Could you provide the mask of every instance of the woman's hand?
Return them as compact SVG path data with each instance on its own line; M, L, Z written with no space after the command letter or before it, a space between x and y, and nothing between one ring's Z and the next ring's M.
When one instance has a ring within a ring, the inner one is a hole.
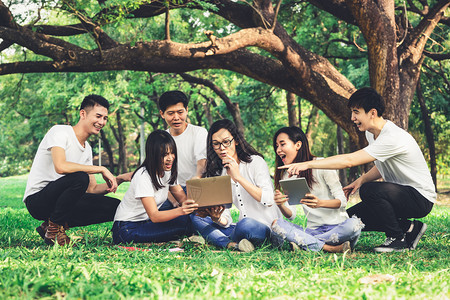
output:
M239 181L237 179L240 177L239 166L235 159L228 155L222 161L223 166L227 169L227 173L235 182Z
M300 203L304 204L311 208L317 208L321 207L322 203L322 200L318 199L315 195L311 194L307 194L306 193L305 198L301 199Z
M196 212L196 216L198 216L202 218L204 218L208 216L210 214L205 210L207 209L202 208L200 210L199 208Z
M182 203L181 210L183 215L187 215L193 212L198 209L198 204L193 200L192 199L188 199Z
M223 206L213 206L215 207L206 208L206 210L211 218L213 222L218 223L222 214L225 209L225 207Z
M284 194L283 194L277 189L274 194L274 200L277 206L281 206L282 205L287 201L289 200L288 196Z

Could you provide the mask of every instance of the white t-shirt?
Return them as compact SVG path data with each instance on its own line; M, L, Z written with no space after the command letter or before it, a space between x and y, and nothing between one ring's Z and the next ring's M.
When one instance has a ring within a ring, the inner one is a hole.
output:
M252 160L250 163L240 162L239 167L240 174L252 184L262 189L262 195L260 203L252 197L238 182L231 181L232 187L233 204L240 210L239 221L247 217L252 218L270 227L274 220L282 217L282 214L275 203L274 198L274 192L272 182L270 176L268 167L265 161L262 157L255 155L251 155ZM226 168L224 168L221 175L226 175Z
M366 131L366 138L369 144L364 150L370 155L376 159L375 164L385 182L389 182L413 187L422 195L430 201L434 203L436 199L435 187L429 170L426 162L418 145L412 136L407 132L388 120L375 141L372 133Z
M337 174L337 170L317 169L312 169L312 175L315 181L312 186L311 193L319 199L324 200L337 199L341 201L341 204L339 208L311 208L306 205L301 204L305 215L307 219L307 227L313 229L323 225L334 225L339 224L348 219L348 215L346 211L346 207L347 201ZM285 172L282 179L288 178L287 172ZM320 157L315 159L321 159Z
M145 168L139 168L132 179L129 187L117 209L115 214L114 221L135 221L133 222L148 220L149 217L142 203L141 198L146 197L153 197L158 208L167 200L168 193L169 189L170 171L164 173L164 177L160 179L163 186L162 188L158 190L154 187L149 174ZM176 181L173 185L177 185Z
M92 150L88 142L86 140L84 147L79 143L72 126L68 125L54 125L47 133L44 137L39 146L32 165L27 184L23 200L25 201L26 197L40 191L51 182L60 178L65 175L56 173L51 154L51 148L56 147L62 147L65 151L66 161L84 165L92 165Z
M177 136L172 136L176 142L178 159L178 183L184 187L186 184L186 180L188 180L195 176L197 171L197 160L206 159L207 130L205 128L189 124L188 124L184 132ZM169 129L166 130L170 133Z

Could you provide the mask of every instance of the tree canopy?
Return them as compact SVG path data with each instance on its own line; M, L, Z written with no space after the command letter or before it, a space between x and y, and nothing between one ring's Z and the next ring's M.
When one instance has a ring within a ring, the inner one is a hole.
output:
M362 143L349 118L346 101L355 88L354 80L349 80L349 72L341 67L348 59L362 59L366 61L371 85L385 97L387 104L387 117L407 129L410 108L425 56L435 60L447 60L450 55L447 51L450 19L446 14L450 0L433 1L353 0L340 0L280 1L256 0L252 2L223 0L203 1L103 1L46 1L36 1L36 12L26 17L13 13L14 0L8 3L0 1L0 50L4 51L15 44L36 54L1 63L0 74L43 72L89 72L111 70L131 70L153 72L177 73L203 69L227 69L250 77L267 84L284 89L310 101L346 131L355 142ZM175 19L189 18L188 26L208 28L202 34L180 36ZM42 18L44 13L58 18ZM121 31L122 26L127 26L128 32ZM432 36L437 27L441 33ZM310 26L320 33L311 33Z

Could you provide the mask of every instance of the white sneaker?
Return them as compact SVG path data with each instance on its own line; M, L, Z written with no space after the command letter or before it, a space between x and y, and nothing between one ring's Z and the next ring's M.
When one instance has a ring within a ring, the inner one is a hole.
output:
M246 239L242 239L237 245L237 249L242 252L250 252L254 251L255 247L254 246L250 241Z
M205 239L201 236L195 235L191 235L193 236L187 237L184 240L183 238L183 242L189 242L202 245L206 244L206 243Z

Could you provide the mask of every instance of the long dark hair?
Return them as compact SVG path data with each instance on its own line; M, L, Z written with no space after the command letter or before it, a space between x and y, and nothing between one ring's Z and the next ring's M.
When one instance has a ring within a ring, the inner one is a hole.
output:
M278 169L279 166L283 166L284 164L281 159L276 153L276 141L278 136L282 133L287 134L289 138L294 144L300 141L302 145L292 163L295 163L313 160L315 156L312 155L310 151L309 143L305 134L300 128L295 126L289 127L284 127L278 130L275 134L273 140L273 146L276 156L276 166L274 178L275 184L275 189L280 189L280 184L279 182L285 170L281 169ZM301 177L305 177L305 178L310 189L315 181L312 174L312 169L305 170L307 171L303 171L298 175Z
M177 150L175 141L168 132L161 130L155 130L147 137L145 149L146 155L144 162L134 171L133 176L141 167L146 169L150 176L153 186L158 190L164 186L160 179L165 173L163 165L164 157L167 152L172 152L175 156L171 170L171 175L168 183L173 184L177 178Z
M206 169L202 177L208 177L219 176L223 170L222 159L218 156L213 148L212 143L212 136L221 129L225 129L229 131L232 136L234 140L237 154L239 160L248 163L252 161L251 155L257 155L263 157L260 153L255 150L244 138L239 132L235 124L231 121L227 119L223 119L217 121L212 124L207 137L207 154Z

